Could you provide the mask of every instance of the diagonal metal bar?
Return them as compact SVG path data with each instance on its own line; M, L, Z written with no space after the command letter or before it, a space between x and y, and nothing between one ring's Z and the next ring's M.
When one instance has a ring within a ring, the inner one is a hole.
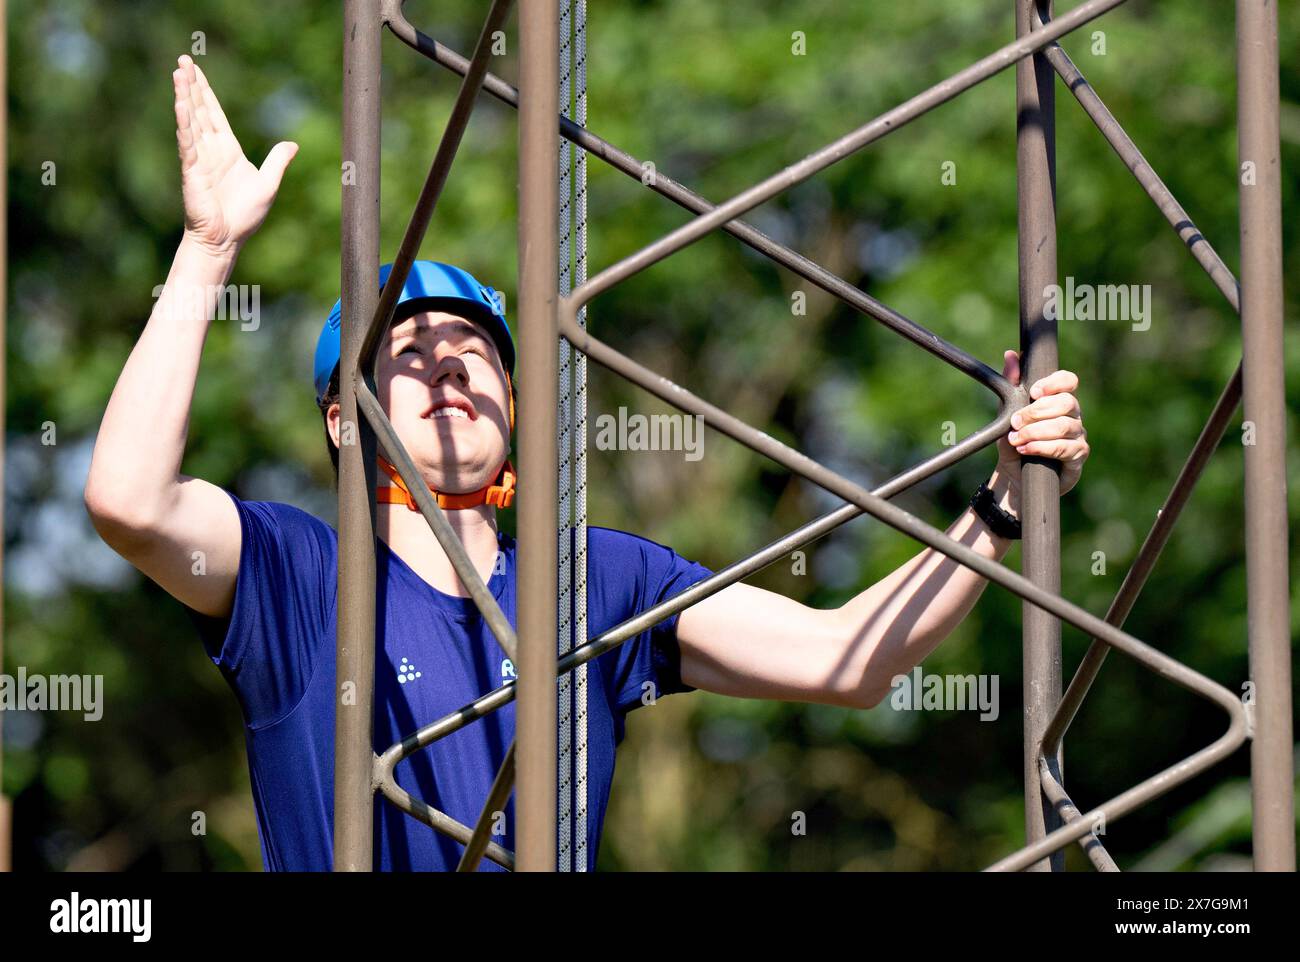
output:
M1066 792L1052 768L1051 762L1041 754L1038 759L1040 768L1040 781L1044 794L1053 807L1061 821L1068 824L1082 818L1077 807ZM1090 830L1088 834L1078 839L1080 845L1093 864L1100 872L1118 872L1119 868L1094 832Z
M1052 832L1043 839L1012 854L989 867L986 871L1018 871L1089 833L1091 825L1101 821L1107 825L1213 766L1233 753L1247 740L1247 721L1244 707L1231 691L1205 679L1214 691L1212 700L1229 713L1231 720L1227 731L1207 747L1157 774L1103 804L1085 813L1078 819ZM1185 671L1202 676L1181 665Z
M1241 369L1240 365L1226 387L1175 483L1108 610L1105 621L1118 627L1123 625L1170 535L1175 524L1206 464L1213 453L1238 405L1241 393ZM1062 813L1055 791L1073 806L1048 767L1056 755L1066 731L1076 715L1109 651L1109 645L1093 639L1045 730L1038 756L1044 791ZM1098 860L1101 856L1094 848L1093 841L1081 836L1078 840L1098 867L1108 871Z
M473 836L473 830L406 791L391 776L377 786L382 796L403 812L463 845L469 846ZM514 854L494 842L488 842L483 851L484 856L508 869L515 869Z
M474 872L486 850L496 812L503 812L512 790L515 772L515 741L512 739L502 764L495 778L487 799L457 868L458 872Z
M776 241L742 220L731 220L721 228L759 252L964 373L1005 399L1011 387L999 373L963 350L887 306L805 256ZM387 0L386 14L388 25L398 38L442 67L463 75L470 65L468 60L414 28L401 14L399 0ZM562 115L559 119L561 135L630 178L641 182L643 162ZM711 202L672 179L661 170L657 170L649 188L687 210L701 214L717 209ZM509 106L518 107L518 90L489 72L482 89Z
M1242 370L1240 364L1226 386L1179 474L1108 610L1105 617L1107 623L1121 627L1131 611L1195 486L1223 436L1239 404L1242 388ZM1094 639L1079 665L1043 738L1043 752L1053 753L1073 720L1109 651L1110 647Z
M586 303L604 291L702 238L706 234L846 157L1030 55L1052 41L1123 3L1125 0L1089 0L1038 30L1028 33L941 82L743 192L597 274L573 293L580 303Z
M1246 738L1245 708L1232 692L1194 670L982 555L759 431L747 425L598 341L573 321L574 298L561 300L560 331L590 358L682 410L703 417L705 423L862 508L880 520L926 544L1065 621L1130 655L1155 673L1219 705L1230 715L1230 730L1205 749L1176 764L1087 814L1088 821L1065 825L997 864L1000 869L1022 869L1086 834L1095 818L1104 818L1109 823L1199 773L1234 751Z
M1059 44L1050 44L1044 51L1044 56L1116 153L1123 161L1192 254L1235 310L1239 310L1239 286L1236 279L1175 197L1151 167L1144 156Z
M517 656L517 640L515 631L477 571L442 509L435 500L379 403L367 385L362 382L357 384L356 393L358 409L375 431L387 457L394 464L440 544L456 567L458 575L502 648L513 661Z

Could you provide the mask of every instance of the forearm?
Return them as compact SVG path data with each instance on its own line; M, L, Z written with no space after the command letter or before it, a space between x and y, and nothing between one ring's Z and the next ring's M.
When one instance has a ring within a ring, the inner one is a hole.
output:
M187 233L179 244L169 275L147 322L120 375L108 403L96 441L87 482L87 502L103 510L144 514L159 510L178 481L186 440L190 409L202 350L217 300L234 267L238 251L216 252L202 246Z
M929 546L913 558L838 609L849 637L845 641L858 664L854 667L869 705L888 694L893 677L907 673L933 651L968 614L988 583L984 577ZM1010 540L996 536L969 506L947 529L947 535L985 557L999 562L1012 545ZM1003 508L1017 513L1008 482L995 472L989 483Z

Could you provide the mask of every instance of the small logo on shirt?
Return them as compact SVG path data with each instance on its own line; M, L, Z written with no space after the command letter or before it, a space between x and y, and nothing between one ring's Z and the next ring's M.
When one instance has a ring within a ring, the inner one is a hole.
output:
M409 662L407 658L403 657L401 663L398 667L398 674L397 679L401 685L421 677L422 672L418 671L413 664Z
M507 658L502 661L500 670L502 683L508 678L513 678L517 679L516 671L511 659Z

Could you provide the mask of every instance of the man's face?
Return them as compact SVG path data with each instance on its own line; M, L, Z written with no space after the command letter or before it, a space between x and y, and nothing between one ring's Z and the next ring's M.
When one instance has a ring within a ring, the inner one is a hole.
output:
M509 390L504 369L494 342L482 327L454 314L432 311L418 314L394 324L379 349L376 364L376 382L379 402L421 473L436 490L447 493L468 493L493 482L509 450Z

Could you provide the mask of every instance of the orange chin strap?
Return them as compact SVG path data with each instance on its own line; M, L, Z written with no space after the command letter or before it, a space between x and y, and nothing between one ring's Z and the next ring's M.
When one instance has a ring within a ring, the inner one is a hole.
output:
M444 494L430 488L439 506L445 510L467 509L484 504L492 505L503 509L511 506L516 491L517 473L508 458L494 482L476 491L463 494ZM378 503L406 504L411 511L419 511L418 505L395 467L382 456L377 455L380 467L392 479L394 487L376 487L376 499Z

